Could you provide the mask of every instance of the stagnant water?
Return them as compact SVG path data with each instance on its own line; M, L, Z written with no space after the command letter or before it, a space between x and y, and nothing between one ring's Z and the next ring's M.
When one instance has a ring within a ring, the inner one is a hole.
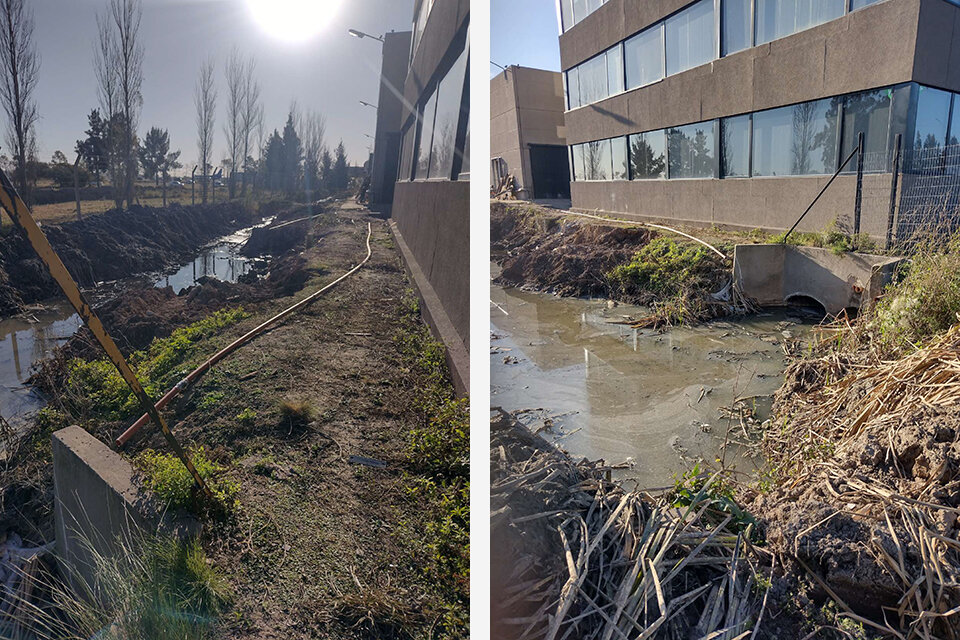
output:
M664 332L632 329L615 321L647 315L643 308L626 305L610 306L606 300L574 299L491 286L491 405L515 413L522 423L577 457L600 458L611 464L629 462L633 466L617 474L648 488L672 485L674 474L686 470L698 456L710 461L716 459L730 422L718 413L739 398L754 397L760 419L769 411L771 396L781 384L785 363L784 342L802 337L816 321L798 311L775 311L733 321L717 321L690 328L674 328Z
M80 318L65 300L57 299L28 307L27 311L15 317L0 319L0 415L16 426L44 405L44 401L33 389L25 384L32 372L33 364L50 356L54 348L66 342L81 326ZM220 238L203 249L195 259L168 272L150 277L157 287L171 286L177 293L194 284L202 275L233 282L250 270L253 260L239 255L239 249L249 237L254 226Z

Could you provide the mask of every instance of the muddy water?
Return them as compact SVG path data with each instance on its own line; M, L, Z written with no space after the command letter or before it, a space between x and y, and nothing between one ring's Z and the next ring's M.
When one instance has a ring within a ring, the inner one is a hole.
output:
M26 312L15 317L0 319L0 415L13 424L21 422L43 406L44 400L32 389L24 384L32 372L33 364L50 356L54 348L66 342L81 327L81 321L65 300L57 299L31 306ZM239 249L252 233L252 227L221 238L207 247L193 260L166 274L154 277L154 284L159 287L172 286L177 293L194 284L201 276L210 276L220 280L234 282L251 268L252 260L239 255Z
M698 456L711 461L717 458L730 422L717 413L738 398L759 396L755 403L761 420L769 409L770 397L780 385L785 358L781 343L804 336L814 321L795 312L780 311L733 322L715 322L693 328L677 328L661 333L612 323L628 316L643 317L645 309L623 305L610 307L607 302L565 298L493 286L491 292L491 405L515 413L522 422L577 457L601 458L612 464L629 462L633 466L617 474L647 488L672 485L673 474L687 469Z

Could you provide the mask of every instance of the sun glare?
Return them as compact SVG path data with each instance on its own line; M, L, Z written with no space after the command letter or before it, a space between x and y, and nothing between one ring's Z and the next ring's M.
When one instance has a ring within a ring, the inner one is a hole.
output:
M308 40L321 32L334 17L343 0L246 0L256 22L269 34L273 37L291 42L302 42Z

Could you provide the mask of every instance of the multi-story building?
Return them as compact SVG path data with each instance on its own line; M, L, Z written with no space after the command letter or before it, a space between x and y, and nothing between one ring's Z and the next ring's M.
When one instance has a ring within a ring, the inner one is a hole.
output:
M383 38L382 50L383 54L377 110L377 118L374 142L374 150L370 170L370 185L368 198L372 208L381 209L392 204L394 188L398 173L401 119L403 115L402 93L408 69L408 56L411 44L411 31L386 33Z
M960 7L944 0L598 0L559 0L561 57L567 101L566 122L572 169L573 208L732 227L783 229L789 227L857 147L860 133L864 140L864 194L882 194L891 184L891 159L898 136L905 150L942 147L960 139L960 101L953 92L960 91L960 40L953 35L960 22ZM851 159L800 228L819 229L836 219L849 226L854 208L858 157ZM862 230L875 236L884 236L890 197L863 197Z
M421 297L423 315L433 331L445 344L455 385L462 391L469 389L469 174L469 0L417 0L408 71L403 89L403 108L398 176L394 191L391 225L408 269Z
M508 175L514 178L517 196L522 199L544 199L569 198L569 169L564 122L565 105L561 73L556 72L513 65L491 79L491 171L492 187L496 188L500 179Z

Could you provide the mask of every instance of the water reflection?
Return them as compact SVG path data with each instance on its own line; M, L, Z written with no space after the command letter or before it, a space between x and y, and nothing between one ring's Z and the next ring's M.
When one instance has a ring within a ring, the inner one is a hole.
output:
M588 301L492 287L491 405L520 413L521 420L576 455L618 463L632 457L637 466L626 474L646 486L662 486L671 482L673 473L685 468L680 453L714 459L727 424L718 417L719 408L731 405L736 397L771 395L779 386L784 357L779 343L792 335L800 336L807 328L782 312L737 323L720 322L694 328L679 328L660 334L611 323L627 315L643 316L643 309L628 306L608 307L605 301Z
M196 283L202 277L212 277L219 280L231 282L236 282L239 277L249 272L250 268L250 260L239 255L239 245L233 242L221 242L207 249L193 261L180 267L177 271L163 276L156 282L156 286L161 287L171 286L177 294Z

